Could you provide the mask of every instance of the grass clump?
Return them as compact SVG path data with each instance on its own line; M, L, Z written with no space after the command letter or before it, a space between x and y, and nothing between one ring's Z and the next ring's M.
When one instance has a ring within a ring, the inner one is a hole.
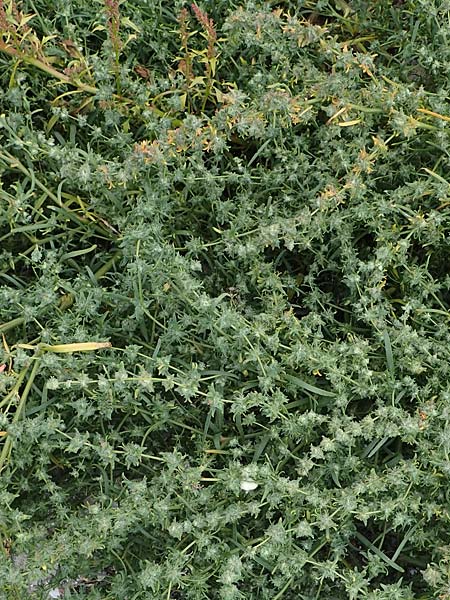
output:
M0 1L0 334L0 482L0 580L4 599L59 597L120 600L152 598L209 599L425 599L450 597L448 509L450 388L449 154L448 7L443 2L220 1L196 4L155 2Z

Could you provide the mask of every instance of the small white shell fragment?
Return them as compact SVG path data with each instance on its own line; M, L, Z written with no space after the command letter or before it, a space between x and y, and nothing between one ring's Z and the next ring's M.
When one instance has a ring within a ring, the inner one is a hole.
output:
M48 594L48 598L52 599L56 599L61 597L61 592L59 588L55 588L55 589L50 590Z
M250 480L244 480L246 481L241 481L241 486L240 484L241 490L246 491L246 492L255 490L258 486L259 485L255 482Z

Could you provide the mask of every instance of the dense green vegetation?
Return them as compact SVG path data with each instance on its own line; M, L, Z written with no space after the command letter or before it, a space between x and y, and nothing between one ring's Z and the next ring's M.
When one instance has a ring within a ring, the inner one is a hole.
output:
M64 598L125 600L150 599L397 600L450 598L450 243L450 2L435 0L312 0L279 2L211 0L198 5L160 0L0 0L0 580L1 600Z

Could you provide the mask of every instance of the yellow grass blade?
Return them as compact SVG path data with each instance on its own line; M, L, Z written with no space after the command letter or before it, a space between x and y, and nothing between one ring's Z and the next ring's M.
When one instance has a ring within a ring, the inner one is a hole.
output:
M344 121L340 122L337 124L341 127L348 127L356 125L360 123L361 123L361 119L354 119L356 120Z
M450 185L449 182L442 177L438 174L431 170L425 167L423 167L423 170L427 172L428 174L436 179L441 182L447 184L445 185Z
M82 342L78 343L74 343L55 345L48 345L44 344L39 347L45 351L57 353L62 353L83 352L99 350L99 349L112 347L110 342Z
M443 115L427 109L418 108L420 109L417 109L420 113L435 117L436 118L446 121L450 121L450 117L448 116Z

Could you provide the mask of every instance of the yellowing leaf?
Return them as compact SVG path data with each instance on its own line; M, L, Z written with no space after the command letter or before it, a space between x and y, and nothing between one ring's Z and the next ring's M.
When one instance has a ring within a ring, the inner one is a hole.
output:
M121 25L125 27L128 27L132 29L137 33L141 33L142 32L141 28L129 19L129 17L123 17L121 20Z

